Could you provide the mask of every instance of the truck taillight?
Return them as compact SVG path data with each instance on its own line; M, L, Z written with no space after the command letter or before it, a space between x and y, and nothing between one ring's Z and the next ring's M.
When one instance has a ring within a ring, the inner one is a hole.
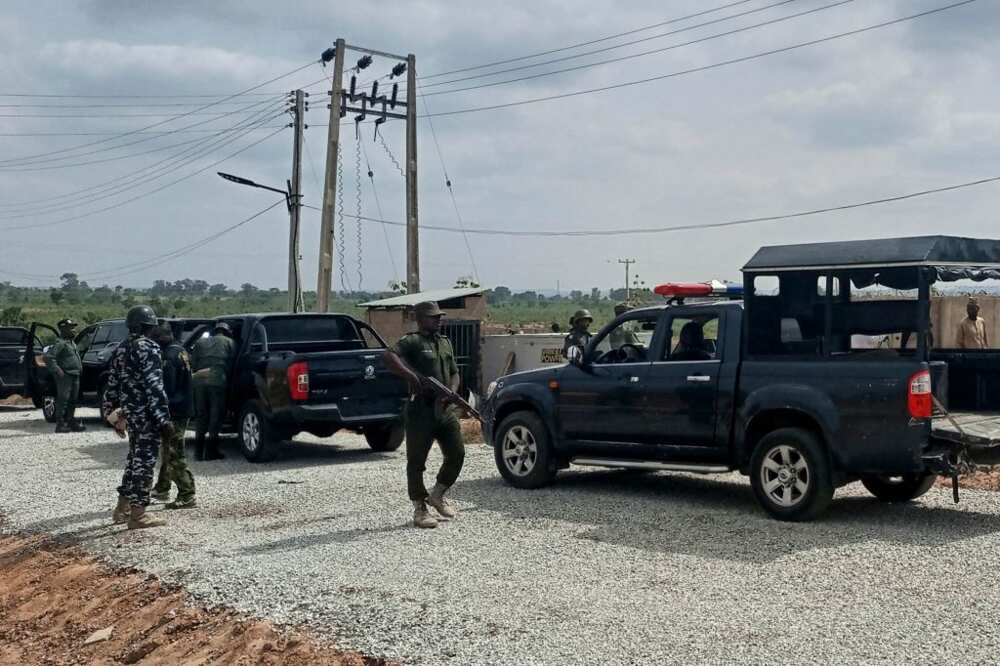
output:
M928 370L923 370L912 375L909 381L908 394L908 409L912 418L930 418L932 415L932 405L933 401L932 392L931 377Z
M296 362L289 365L287 369L287 376L291 400L302 401L309 399L309 372L308 363L304 362Z

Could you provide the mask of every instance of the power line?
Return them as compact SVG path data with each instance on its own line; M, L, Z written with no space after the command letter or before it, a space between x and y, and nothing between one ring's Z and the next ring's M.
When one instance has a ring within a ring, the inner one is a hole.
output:
M379 219L384 217L376 184L374 179L374 175L367 152L367 149L362 142L362 148L373 193ZM400 279L388 232L387 226L383 224L381 228L383 232L387 253L391 264L394 280L398 283Z
M3 211L1 219L14 219L48 214L62 210L72 209L117 195L153 181L194 163L203 157L242 138L256 127L252 126L244 126L245 131L233 134L227 133L219 137L208 137L200 140L201 145L186 149L157 162L147 166L145 171L141 171L128 177L112 179L104 183L71 193L50 198L54 200L86 193L83 197L71 202L53 203L33 209L22 203L19 210ZM260 118L253 122L259 125L272 120L273 116Z
M1000 175L962 183L855 203L845 204L779 215L737 219L712 223L679 225L662 227L647 227L615 229L543 231L527 231L480 228L459 228L421 224L421 229L447 232L516 237L583 237L652 234L726 227L787 220L896 202L993 183L1000 182ZM371 218L362 218L367 221L396 226L406 226L406 222L393 221Z
M107 280L117 278L167 263L190 253L247 224L278 206L286 203L283 198L247 218L213 234L176 249L153 258L127 264L103 271L80 275L85 278Z
M795 2L800 0L780 0L771 4L705 22L690 25L677 29L618 44L567 56L476 75L462 77L426 84L420 84L422 89L513 72L566 61L615 50L677 34L724 22ZM772 21L768 21L734 31L690 42L692 44L721 36L752 29L763 26L770 25ZM602 63L592 63L581 67L593 66ZM622 59L633 57L647 54L637 54ZM660 50L647 52L657 54ZM799 14L791 17L803 15Z
M0 231L9 231L31 229L60 225L112 210L138 200L152 195L204 172L254 147L276 135L287 127L283 126L259 140L247 145L219 160L177 179L169 182L155 189L103 208L59 220L42 223L11 226L0 228Z
M0 132L0 136L5 137L52 137L75 136L103 136L120 135L119 131L97 131L95 132ZM227 130L209 129L190 129L188 130L168 130L148 132L139 132L136 134L153 134L161 136L184 133L213 133ZM213 122L218 119L214 119L206 122ZM276 127L270 127L271 130Z
M686 75L750 61L815 45L867 32L927 16L973 3L978 0L963 0L945 6L872 25L866 27L763 52L657 76L610 85L506 103L434 113L430 117L438 117L501 109L607 91Z
M837 0L836 2L769 20L673 45L608 59L504 80L424 93L425 96L448 94L530 80L610 64L661 53L721 38L780 23L841 6L855 0ZM456 79L451 82L461 81L466 79Z
M15 158L8 160L0 160L0 169L10 169L33 165L69 160L92 155L118 150L126 147L143 143L174 134L186 129L197 127L219 121L221 117L199 121L173 130L164 130L163 133L93 150L72 154L66 154L56 157L49 157L41 159ZM268 99L251 105L257 107L265 105L280 106L282 103L275 104L274 100ZM231 112L224 115L234 115L241 112ZM9 162L16 162L16 164L9 164Z
M425 110L428 114L427 118L433 141L445 179L446 185L456 216L459 226L463 231L463 238L467 251L476 282L481 283L479 272L468 236L464 231L465 227L452 187L452 182L446 166L433 123L433 121L429 114L429 108L424 97L421 97Z
M309 63L261 83L213 102L201 106L195 109L140 128L122 133L117 136L85 143L72 147L24 157L0 160L0 163L9 163L15 161L27 160L57 154L61 154L103 143L135 134L140 132L158 127L188 116L195 112L207 109L229 100L249 93L262 87L312 66L317 61L310 61Z
M747 3L754 0L740 0L710 9L623 32L587 41L516 57L447 71L418 77L418 80L425 80L463 72L472 71L510 63L517 62L603 42L690 19L695 18Z

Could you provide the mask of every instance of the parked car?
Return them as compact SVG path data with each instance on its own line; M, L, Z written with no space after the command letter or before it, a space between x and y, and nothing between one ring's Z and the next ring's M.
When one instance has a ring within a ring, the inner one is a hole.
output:
M907 501L925 493L940 474L954 479L978 465L1000 463L1000 420L988 414L1000 411L1000 352L993 350L930 350L930 286L937 282L1000 277L1000 241L936 236L762 248L744 267L743 301L661 305L628 312L601 330L578 359L570 364L510 375L491 384L483 409L487 440L494 448L496 465L503 478L516 487L535 488L551 483L560 469L576 465L715 473L738 471L749 476L756 499L767 512L780 520L809 520L825 510L837 487L860 480L873 495L885 501ZM858 337L896 335L898 348L876 349L856 344ZM639 341L612 349L607 341L626 326ZM858 290L880 285L879 298L859 298Z
M16 394L25 394L25 367L24 360L31 331L22 327L0 327L0 399Z
M100 407L103 401L103 393L110 367L110 361L114 351L129 335L124 319L108 319L86 326L77 335L75 339L83 364L79 405L84 406ZM59 336L53 327L36 322L29 328L29 338L34 341L25 357L24 371L28 393L37 407L41 408L46 421L54 422L54 408L55 384L44 362L44 352ZM193 331L211 320L172 318L160 320L170 324L177 339L182 342L186 341Z
M374 329L364 322L343 314L247 314L217 318L215 322L226 322L232 328L237 350L228 376L227 401L227 420L239 435L242 451L248 460L256 462L273 459L282 443L302 431L328 438L342 428L363 434L372 450L385 451L398 449L403 439L401 413L408 393L405 383L390 373L382 362L387 345ZM190 350L201 336L209 334L214 323L195 330L185 344Z

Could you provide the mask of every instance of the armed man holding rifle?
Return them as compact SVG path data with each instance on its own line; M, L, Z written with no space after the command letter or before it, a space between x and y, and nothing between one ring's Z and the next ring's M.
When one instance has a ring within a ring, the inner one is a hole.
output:
M418 331L404 336L385 357L387 366L393 373L407 381L411 395L405 414L408 493L414 507L413 525L422 528L434 528L439 522L428 510L428 504L444 519L454 518L457 510L443 495L455 483L462 469L465 453L456 404L457 396L447 394L458 391L460 379L451 342L439 333L443 314L436 302L421 302L414 307ZM436 438L444 458L434 488L428 494L423 477L429 452ZM444 387L434 386L434 379Z

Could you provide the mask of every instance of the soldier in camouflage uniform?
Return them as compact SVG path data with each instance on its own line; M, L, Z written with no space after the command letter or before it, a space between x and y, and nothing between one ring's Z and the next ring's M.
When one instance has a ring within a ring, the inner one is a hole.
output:
M203 337L196 342L192 351L192 357L194 397L197 415L196 434L196 460L219 460L224 458L219 446L219 432L225 415L227 376L235 350L235 344L231 337L233 331L226 322L219 322L214 326L213 335ZM206 432L209 438L206 446Z
M630 327L635 324L626 323L626 324L615 327L609 335L610 347L615 350L619 349L624 345L638 345L642 343L634 329ZM614 308L614 313L616 318L628 312L632 309L627 303L617 303Z
M163 380L162 360L159 346L147 336L157 324L156 315L149 306L139 305L129 310L126 321L130 337L115 350L105 392L104 412L113 418L119 408L125 420L115 422L116 431L122 433L124 423L127 427L130 444L128 457L121 484L118 488L119 500L112 516L115 523L127 522L129 530L165 525L164 521L150 518L146 513L150 498L149 493L161 437L169 438L174 435Z
M74 416L80 388L80 377L82 369L82 362L74 340L76 324L72 319L63 319L56 324L60 337L48 350L44 356L47 367L53 376L57 388L55 407L56 433L79 432L87 429Z
M174 431L171 437L163 437L161 444L159 477L151 495L153 499L165 502L169 497L172 482L177 485L178 493L175 501L166 504L166 509L186 509L195 507L195 482L185 460L185 434L193 407L190 360L184 348L175 341L170 325L164 324L154 329L152 337L161 349L163 357L163 374L164 388L168 399L170 416Z
M385 354L386 367L409 383L411 395L405 414L406 428L407 481L409 497L414 507L413 525L422 528L434 528L439 522L428 512L428 504L444 519L455 518L457 510L443 495L455 483L463 466L465 451L458 415L454 405L443 401L423 384L421 376L436 379L453 390L458 391L460 379L451 342L439 333L442 312L436 302L421 302L414 307L419 330L400 339L394 350ZM444 458L433 489L428 494L423 477L429 452L436 438Z

